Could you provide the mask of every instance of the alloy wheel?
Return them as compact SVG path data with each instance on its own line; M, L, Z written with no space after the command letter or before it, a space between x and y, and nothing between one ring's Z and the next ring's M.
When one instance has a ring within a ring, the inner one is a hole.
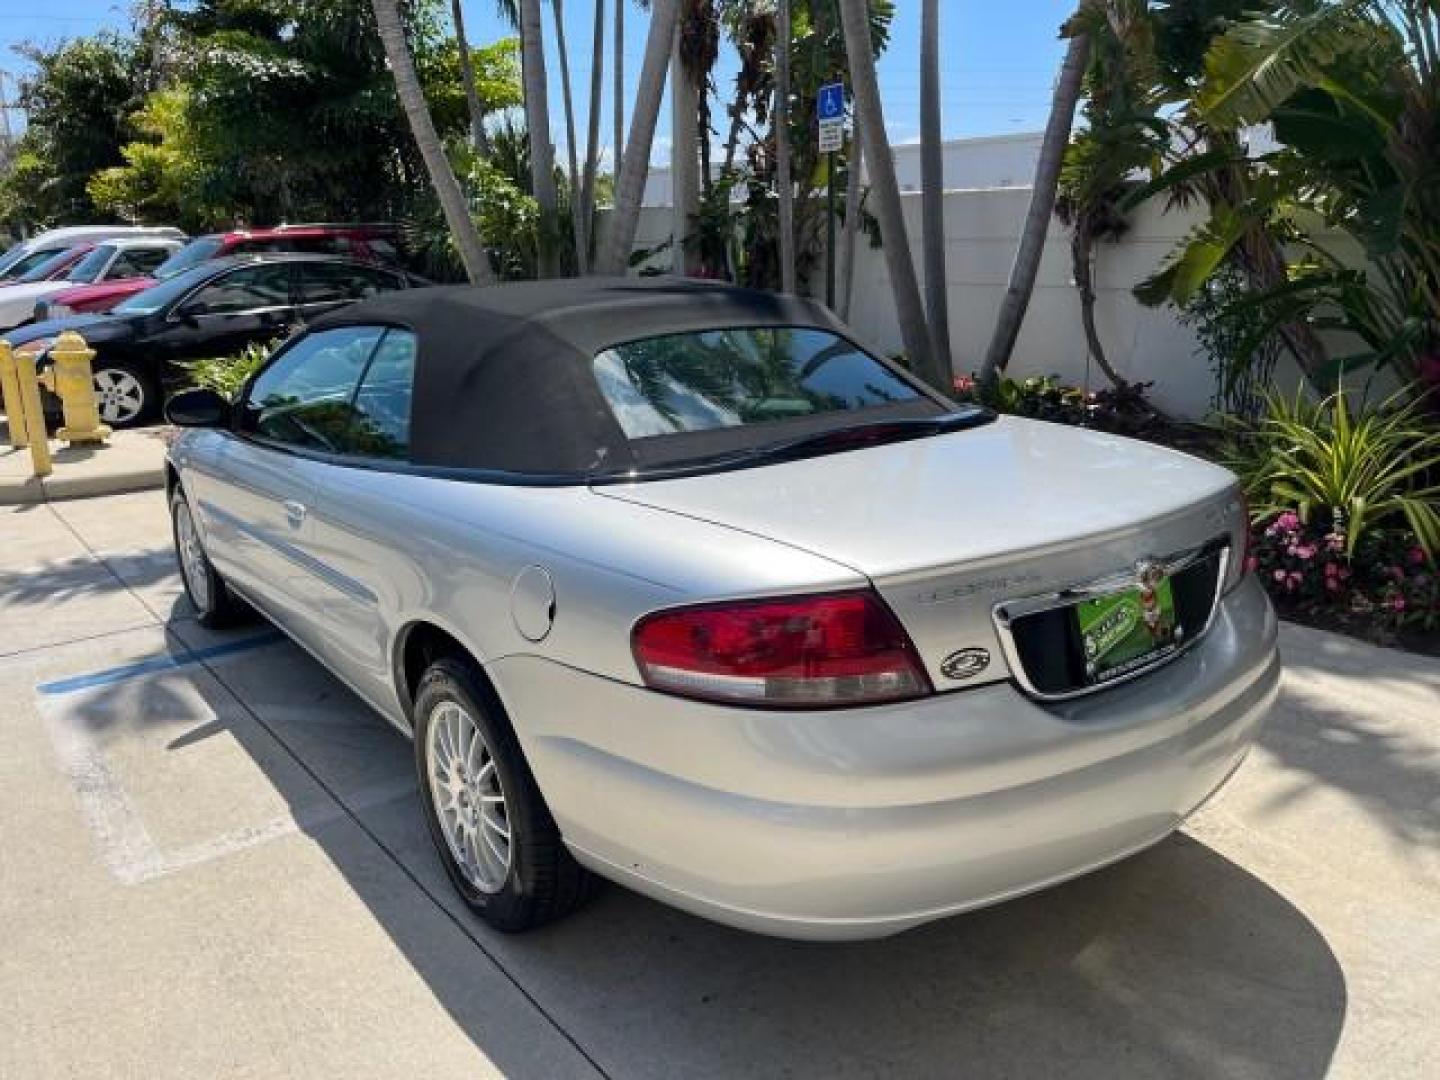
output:
M180 564L185 583L197 607L203 610L209 607L211 601L209 575L202 546L188 506L184 501L177 501L175 512L176 538Z
M93 376L99 413L102 421L108 424L122 424L133 420L140 415L145 406L146 391L142 381L132 373L123 369L105 368L95 372Z
M452 857L467 881L479 891L496 894L505 884L512 862L512 837L510 817L494 756L474 718L456 700L439 701L431 713L427 730L428 780L433 807Z

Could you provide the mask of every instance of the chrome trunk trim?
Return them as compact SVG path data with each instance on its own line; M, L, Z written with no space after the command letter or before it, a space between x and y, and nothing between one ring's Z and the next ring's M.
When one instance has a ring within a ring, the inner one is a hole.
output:
M1114 572L1058 591L999 601L992 608L992 617L1005 659L1016 682L1027 695L1042 701L1063 701L1085 696L1123 684L1168 664L1186 653L1205 637L1214 621L1228 576L1231 553L1229 541L1217 539L1191 549L1153 560L1168 578L1205 559L1217 557L1215 584L1208 613L1200 630L1172 650L1150 663L1105 682L1060 693L1047 693L1036 687L1026 671L1013 635L1012 625L1015 620L1045 611L1072 606L1080 601L1127 590L1136 586L1136 569Z

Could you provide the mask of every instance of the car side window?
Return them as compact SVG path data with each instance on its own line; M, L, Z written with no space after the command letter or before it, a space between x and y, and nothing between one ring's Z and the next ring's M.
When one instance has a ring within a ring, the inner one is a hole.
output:
M195 315L233 314L287 307L291 305L289 264L270 264L247 267L233 271L199 290L182 306L181 313Z
M151 274L171 253L168 249L126 249L119 253L107 272L107 279L118 280Z
M330 452L343 452L351 424L352 400L358 382L385 331L383 327L359 326L315 332L296 341L259 374L246 391L238 421L239 430L273 441L302 448Z
M408 461L409 451L412 392L416 350L416 337L408 331L394 329L387 331L372 357L354 397L351 426L343 452L366 457Z
M300 282L300 305L331 304L349 302L398 288L395 275L368 267L345 263L316 262L299 264Z

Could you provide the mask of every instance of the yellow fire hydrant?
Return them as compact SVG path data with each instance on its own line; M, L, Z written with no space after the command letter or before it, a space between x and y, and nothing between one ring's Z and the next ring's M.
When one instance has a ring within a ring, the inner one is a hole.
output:
M13 446L17 448L28 446L32 457L32 469L35 476L42 477L50 474L52 466L43 410L35 368L35 358L31 355L16 355L9 341L0 340L0 388Z
M103 442L113 431L110 427L100 422L91 364L95 354L80 335L72 330L60 333L50 352L53 368L40 377L41 382L61 399L64 423L56 435L72 445Z

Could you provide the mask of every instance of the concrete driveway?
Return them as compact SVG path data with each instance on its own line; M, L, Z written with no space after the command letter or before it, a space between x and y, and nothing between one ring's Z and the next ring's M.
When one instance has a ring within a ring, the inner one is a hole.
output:
M1257 750L1229 787L1186 831L1135 859L1058 889L879 942L848 946L788 944L714 926L613 887L570 921L525 937L503 937L480 925L454 898L421 825L407 744L297 649L260 624L213 636L190 620L173 570L163 495L147 493L0 510L0 1019L0 1077L526 1077L1228 1077L1436 1077L1440 1064L1440 664L1293 627L1283 633L1287 670L1283 699Z

